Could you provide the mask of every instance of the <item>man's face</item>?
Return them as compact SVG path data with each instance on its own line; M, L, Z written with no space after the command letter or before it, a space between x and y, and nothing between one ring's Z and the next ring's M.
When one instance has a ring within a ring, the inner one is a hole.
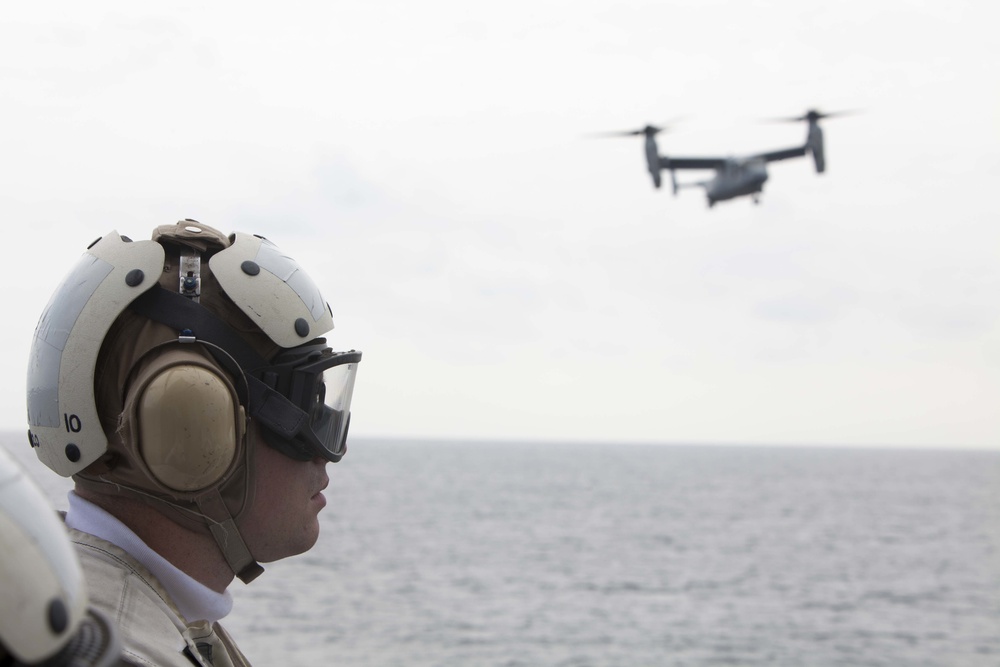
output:
M260 562L271 562L307 551L316 543L319 533L318 514L327 501L321 492L330 481L325 469L327 461L321 458L303 462L287 457L266 444L253 424L249 436L249 446L255 447L256 467L255 495L253 504L239 522L241 532L253 556Z

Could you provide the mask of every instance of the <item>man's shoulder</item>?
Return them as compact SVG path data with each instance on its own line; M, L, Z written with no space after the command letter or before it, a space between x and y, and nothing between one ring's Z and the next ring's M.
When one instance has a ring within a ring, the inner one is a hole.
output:
M149 571L125 551L111 543L89 534L70 529L69 536L75 547L85 578L91 605L106 614L117 627L126 657L130 663L141 665L182 665L189 667L192 663L183 653L187 643L184 637L186 624L161 584Z
M68 532L84 571L91 597L113 590L133 592L147 599L167 616L176 618L180 628L184 626L179 613L164 587L149 570L124 550L106 540L71 528Z

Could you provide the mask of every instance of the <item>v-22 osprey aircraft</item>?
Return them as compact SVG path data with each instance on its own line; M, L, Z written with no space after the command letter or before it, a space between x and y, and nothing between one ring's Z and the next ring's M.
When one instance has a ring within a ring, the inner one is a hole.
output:
M648 125L638 130L606 134L602 136L645 136L645 153L648 169L655 187L661 188L661 172L666 169L670 172L672 187L675 197L680 187L700 186L704 188L710 208L717 202L743 196L750 196L755 203L759 203L760 194L768 178L767 163L812 155L816 172L823 173L826 167L823 133L819 125L819 120L845 114L849 112L825 113L810 109L804 115L792 118L777 119L788 122L805 122L809 125L805 145L737 157L673 157L659 153L655 137L664 128ZM679 184L676 178L676 170L714 170L716 174L708 180Z

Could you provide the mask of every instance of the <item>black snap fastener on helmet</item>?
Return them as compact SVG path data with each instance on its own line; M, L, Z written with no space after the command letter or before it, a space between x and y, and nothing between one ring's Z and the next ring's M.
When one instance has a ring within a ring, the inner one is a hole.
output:
M81 454L79 447L76 445L71 443L66 445L65 449L65 453L68 460L72 462L76 462L80 460Z
M48 620L51 630L57 635L65 631L69 623L69 614L65 605L61 599L55 598L50 603L48 607Z
M294 327L296 332L300 337L305 338L309 335L310 328L308 322L303 318L297 318L294 324Z
M260 273L260 269L259 265L255 262L251 260L248 260L241 263L241 268L244 273L250 276L255 276Z
M139 269L133 269L127 273L125 280L126 284L131 287L136 287L142 283L144 279L144 272Z

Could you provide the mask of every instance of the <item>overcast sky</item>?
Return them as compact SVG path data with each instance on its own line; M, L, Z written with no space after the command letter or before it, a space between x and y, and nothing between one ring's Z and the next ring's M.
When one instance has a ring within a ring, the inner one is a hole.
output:
M0 19L0 102L5 118L0 162L7 254L1 428L25 429L24 364L34 326L53 289L92 240L113 229L137 239L180 218L267 236L309 271L334 309L334 347L363 349L352 427L355 435L642 442L1000 447L1000 198L1000 52L993 42L1000 9L986 2L774 2L517 0L488 4L434 0L425 2L143 3L19 3ZM815 108L863 112L825 123L828 171L819 177L805 159L774 164L760 205L743 198L708 209L701 190L654 191L645 170L640 139L591 139L586 134L681 119L659 142L666 153L724 156L799 145L806 127L759 122Z

